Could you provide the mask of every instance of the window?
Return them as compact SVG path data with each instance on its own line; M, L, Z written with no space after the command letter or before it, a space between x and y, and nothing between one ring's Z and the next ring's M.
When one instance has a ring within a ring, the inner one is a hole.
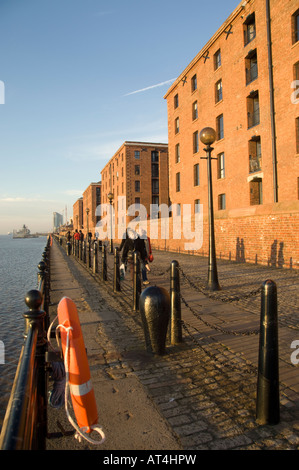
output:
M299 117L297 117L296 120L296 153L299 154Z
M223 116L221 113L216 119L216 139L219 140L223 139L224 137L224 127L223 120Z
M222 90L222 80L220 80L216 82L215 87L215 102L217 103L223 99Z
M195 215L196 213L200 213L200 200L198 199L197 198L194 202L194 211Z
M255 13L253 13L249 15L248 16L243 24L244 38L244 46L245 46L249 43L255 38L256 34L255 15Z
M157 178L159 177L159 164L155 163L152 163L151 169L152 175L152 177Z
M178 144L180 143L176 144L175 149L175 162L178 163L180 162L180 144Z
M221 65L221 52L219 48L216 53L214 55L214 70L217 70Z
M154 196L153 194L152 199L152 204L160 205L159 204L159 196Z
M159 152L157 151L152 151L151 154L151 161L156 163L159 162Z
M260 136L256 136L251 139L248 144L249 148L249 173L251 173L262 170L261 169L261 141Z
M294 44L299 41L299 8L292 16L292 44Z
M179 192L180 190L180 172L176 173L176 191Z
M217 175L218 179L224 178L225 176L225 161L224 152L223 152L217 155Z
M100 204L101 198L101 189L100 187L96 187L96 203L97 205Z
M178 107L179 103L178 99L178 95L177 93L174 97L174 108L176 109Z
M257 54L256 50L252 50L254 51L250 51L250 52L245 59L245 63L246 81L246 85L250 83L255 80L258 76L257 58Z
M197 153L199 150L199 140L198 131L197 131L193 133L193 153Z
M194 186L199 186L199 164L195 164L193 168L194 180Z
M259 102L259 98L258 91L252 91L248 97L247 98L247 108L248 124L248 128L250 128L260 123Z
M176 204L176 215L179 216L181 215L181 204Z
M197 88L197 76L196 74L192 77L191 82L191 91L194 92Z
M141 181L137 180L135 182L135 192L140 192L140 182Z
M135 175L140 175L140 165L135 165Z
M225 210L226 208L226 195L224 194L219 194L218 197L218 210Z
M159 180L157 179L153 179L152 182L152 194L159 194Z
M192 105L192 119L194 120L198 118L198 110L197 101L195 101Z
M135 197L135 204L140 204L140 197Z
M140 151L139 150L135 150L134 155L135 155L135 159L140 159Z
M179 118L176 118L175 121L175 134L179 133Z
M262 188L262 179L260 178L256 178L251 181L249 186L250 190L250 205L257 205L262 204L263 199Z

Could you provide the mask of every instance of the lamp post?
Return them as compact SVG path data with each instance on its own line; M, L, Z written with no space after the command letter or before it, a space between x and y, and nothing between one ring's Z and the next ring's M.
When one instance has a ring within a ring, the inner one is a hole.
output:
M200 157L207 160L208 191L209 224L209 250L208 273L208 282L207 286L209 290L215 291L221 289L218 281L218 277L216 259L214 224L213 201L212 182L211 159L211 153L213 149L211 146L216 138L216 133L214 129L209 127L203 128L200 133L200 141L206 145L204 149L206 153L206 157Z
M112 192L109 192L107 196L109 200L110 204L110 246L109 253L112 254L113 254L113 229L112 212L112 206L113 198L114 196Z
M88 218L89 212L89 208L86 208L87 223L87 240L89 237L89 222Z

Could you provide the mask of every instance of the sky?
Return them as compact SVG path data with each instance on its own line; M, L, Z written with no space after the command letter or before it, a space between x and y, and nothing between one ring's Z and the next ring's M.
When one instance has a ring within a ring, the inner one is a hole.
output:
M0 0L0 234L6 234L26 224L33 233L37 231L51 231L53 227L53 212L59 212L70 221L73 205L90 183L100 181L102 169L125 140L167 143L167 104L164 96L170 86L238 5L237 0L212 0L205 2L198 0L111 0L107 1L97 0Z

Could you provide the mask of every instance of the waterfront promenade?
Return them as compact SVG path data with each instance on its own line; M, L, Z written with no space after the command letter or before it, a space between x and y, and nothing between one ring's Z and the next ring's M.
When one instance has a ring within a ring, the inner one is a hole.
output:
M265 449L274 450L299 449L299 366L291 363L291 343L299 338L298 285L298 272L254 265L218 260L218 274L221 291L212 294L201 289L207 278L207 258L183 254L155 251L149 279L151 284L164 287L169 291L169 267L172 260L179 261L182 300L183 342L175 346L168 345L164 356L151 355L146 350L140 313L132 310L132 284L128 275L121 285L121 293L112 292L112 277L113 255L108 255L108 281L102 282L72 256L67 257L64 250L54 241L51 251L51 318L55 316L59 300L64 296L72 297L78 308L98 406L99 420L107 437L104 444L96 447L85 442L80 443L71 436L47 439L47 449L140 450L254 450ZM276 425L257 425L255 418L260 312L260 286L268 278L276 282L278 293L280 392L280 422ZM59 432L61 426L68 431L72 429L66 418L64 409L48 408L49 433Z

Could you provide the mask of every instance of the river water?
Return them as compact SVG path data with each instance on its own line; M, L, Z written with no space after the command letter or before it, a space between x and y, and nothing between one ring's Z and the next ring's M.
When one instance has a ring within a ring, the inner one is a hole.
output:
M25 295L29 290L37 288L37 281L38 265L42 258L42 254L47 242L47 238L43 237L28 239L14 239L10 236L0 235L0 329L1 353L4 345L4 357L0 353L0 428L1 428L16 370L23 342L24 324L23 313L28 310L24 300Z

